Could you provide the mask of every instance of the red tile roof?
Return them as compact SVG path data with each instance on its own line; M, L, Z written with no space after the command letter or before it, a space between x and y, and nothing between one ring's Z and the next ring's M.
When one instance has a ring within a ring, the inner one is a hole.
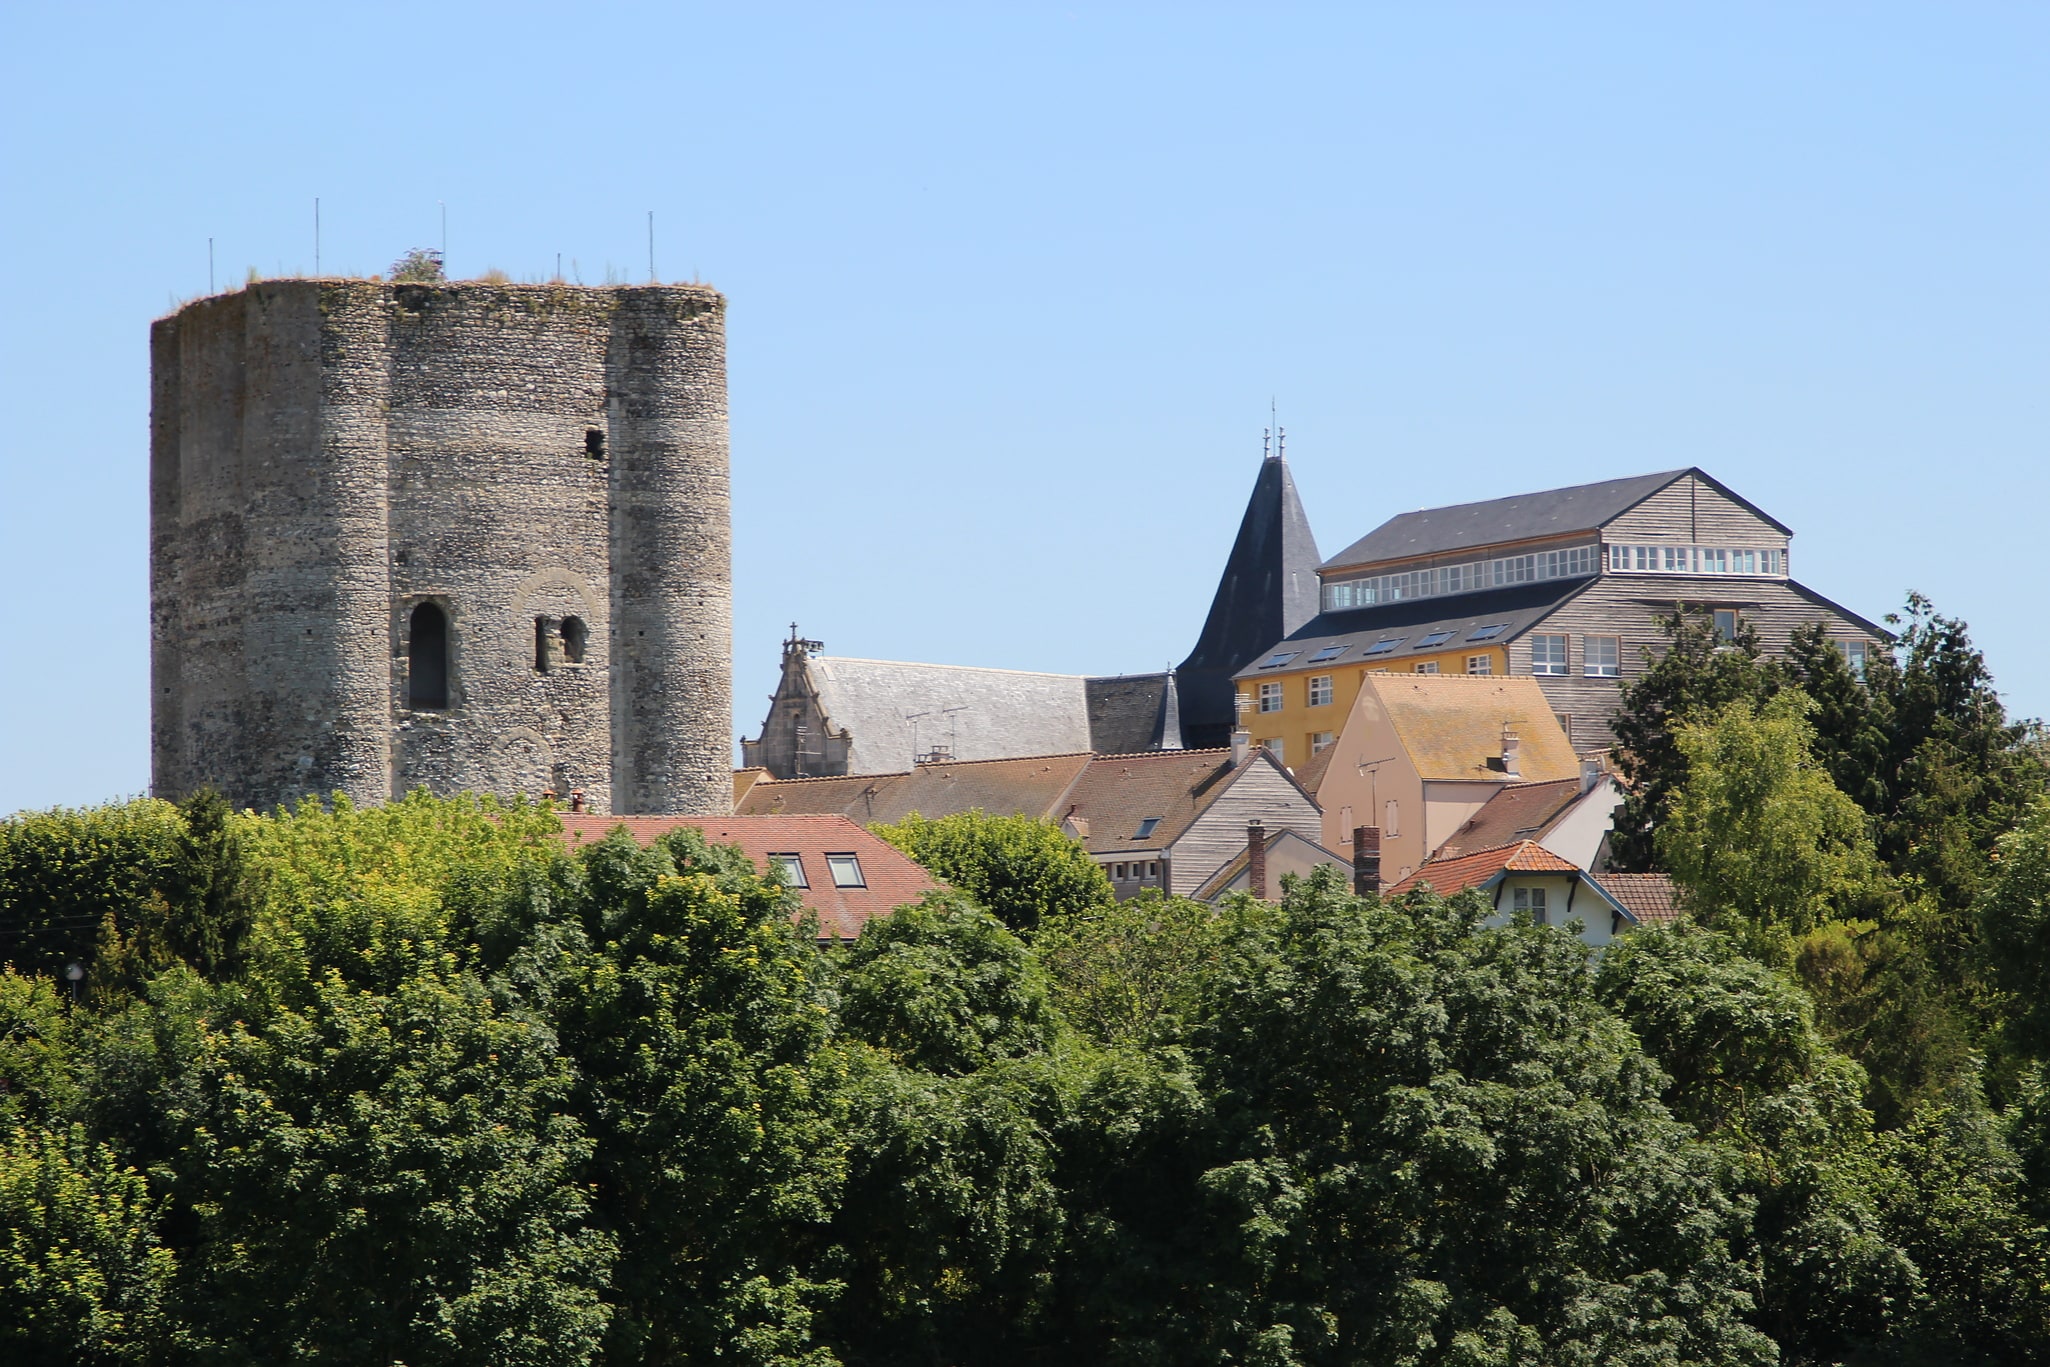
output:
M1594 880L1607 891L1643 926L1670 924L1680 913L1675 888L1669 875L1662 873L1630 873L1606 872L1594 876Z
M711 844L738 845L761 870L767 873L769 854L801 855L809 887L797 891L818 918L820 938L854 939L869 920L888 915L895 907L918 901L926 892L941 886L925 869L845 816L812 814L728 817L612 816L561 814L565 835L572 847L598 840L622 825L644 846L684 825L699 829ZM859 889L835 887L824 856L851 852L857 856L866 886Z
M1485 885L1503 871L1580 875L1583 871L1575 864L1549 851L1532 841L1524 841L1449 859L1429 862L1385 891L1390 895L1410 891L1425 884L1444 896Z

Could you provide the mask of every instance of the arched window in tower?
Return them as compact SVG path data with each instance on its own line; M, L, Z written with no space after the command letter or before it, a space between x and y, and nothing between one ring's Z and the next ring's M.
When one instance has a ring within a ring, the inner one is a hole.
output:
M448 705L448 627L446 615L440 607L431 603L421 603L410 614L408 636L408 703L415 709L445 709Z
M570 664L580 664L584 661L587 638L587 629L580 617L571 616L563 619L560 630L563 658Z

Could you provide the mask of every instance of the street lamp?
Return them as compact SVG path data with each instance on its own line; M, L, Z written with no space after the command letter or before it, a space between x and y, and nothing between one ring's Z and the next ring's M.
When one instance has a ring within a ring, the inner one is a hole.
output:
M79 992L79 985L85 976L85 969L78 961L72 961L67 964L64 973L65 978L69 981L72 1000L76 1002Z

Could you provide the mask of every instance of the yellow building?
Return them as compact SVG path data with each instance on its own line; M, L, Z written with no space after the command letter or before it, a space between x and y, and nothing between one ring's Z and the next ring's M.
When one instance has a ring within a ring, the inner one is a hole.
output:
M1369 674L1403 674L1504 676L1508 673L1506 650L1481 643L1448 641L1450 648L1401 651L1399 644L1374 654L1386 634L1364 633L1359 640L1314 643L1309 649L1287 643L1237 678L1239 725L1286 764L1298 767L1337 739ZM1411 634L1427 640L1431 632Z

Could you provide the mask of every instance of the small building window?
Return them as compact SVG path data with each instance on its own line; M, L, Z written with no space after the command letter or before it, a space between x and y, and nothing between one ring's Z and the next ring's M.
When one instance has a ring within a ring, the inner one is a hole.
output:
M770 853L768 859L772 870L780 872L785 883L792 888L808 889L809 885L804 868L801 855L797 853Z
M591 459L603 460L606 453L606 438L603 429L589 428L585 434L585 452Z
M1548 924L1547 890L1542 887L1518 887L1513 890L1513 910L1528 913L1537 924Z
M1860 640L1848 640L1840 643L1851 673L1860 681L1864 680L1868 659L1869 642Z
M1125 881L1127 878L1127 864L1120 862L1113 865L1113 877L1115 881Z
M1159 865L1157 861L1149 861L1146 865L1146 877L1150 879L1157 879L1159 875Z
M448 631L446 615L440 607L431 603L421 603L410 613L407 646L408 650L408 705L417 709L445 709L448 705Z
M1484 654L1468 656L1466 660L1466 674L1475 675L1487 676L1492 675L1492 656Z
M1313 755L1329 747L1334 741L1334 733L1326 731L1313 733L1310 735L1311 751Z
M1313 676L1308 683L1308 705L1312 707L1326 706L1332 704L1334 696L1333 676L1329 675Z
M1159 825L1162 818L1158 817L1149 817L1142 820L1134 834L1133 839L1145 839L1151 836Z
M1395 799L1388 799L1384 805L1383 835L1391 837L1400 837L1399 801Z
M1589 677L1620 677L1620 638L1613 636L1586 636L1583 641L1583 656L1584 674Z
M548 619L544 617L535 617L534 622L534 671L545 674L549 671L550 639L551 635Z
M1260 746L1269 752L1277 763L1286 765L1283 739L1278 737L1259 741Z
M1534 676L1565 675L1568 671L1568 636L1539 634L1531 637L1531 671Z
M1713 614L1713 619L1715 634L1720 641L1731 642L1735 640L1739 625L1739 613L1734 609L1716 609Z
M1284 704L1283 684L1279 681L1270 681L1259 684L1259 711L1263 713L1282 711Z
M1438 661L1425 661L1415 664L1414 672L1418 674L1438 674L1441 668Z
M563 619L560 630L563 659L571 664L583 664L588 636L587 628L580 617L571 616Z
M842 888L862 888L866 886L858 856L851 853L836 854L828 853L826 857L834 886Z

